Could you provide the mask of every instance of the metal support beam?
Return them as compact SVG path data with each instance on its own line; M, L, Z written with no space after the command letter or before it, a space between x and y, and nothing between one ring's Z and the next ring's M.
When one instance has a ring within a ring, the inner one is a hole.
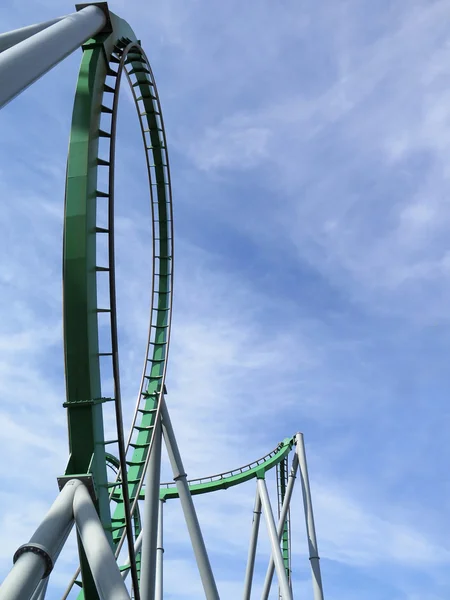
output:
M47 590L50 576L49 574L46 578L41 580L36 589L30 600L44 600ZM60 540L59 547L56 552L53 558L53 563L56 563L58 557L67 540L68 535ZM70 526L70 532L72 527Z
M0 600L22 600L30 598L43 578L48 577L62 545L68 537L73 525L73 513L72 509L74 496L78 488L82 485L80 481L70 480L65 486L53 504L46 516L33 535L28 543L18 549L14 558L14 566L0 587Z
M265 480L259 477L257 481L259 494L261 500L262 508L265 518L272 550L272 554L278 579L282 600L292 600L292 596L284 564L272 510Z
M157 547L156 570L155 600L163 600L163 556L164 552L163 541L163 508L165 501L160 499L159 505L158 526Z
M143 532L140 588L142 600L154 600L155 592L156 562L157 552L158 524L159 498L161 463L162 430L161 425L161 420L159 417L155 424L154 437L146 476L144 509Z
M278 542L280 542L282 537L284 524L290 505L297 471L299 462L297 454L294 455L286 489L285 498L284 498L277 529ZM274 565L273 556L270 556L269 565L266 574L261 600L267 600L269 596L273 578L274 570Z
M63 16L55 19L40 23L31 25L21 28L0 34L0 52L5 50L30 37L35 34L64 19L69 15Z
M250 600L253 580L256 552L260 521L261 511L261 501L257 487L253 516L251 536L250 540L247 564L244 586L243 600Z
M323 590L319 560L318 549L313 513L311 496L303 434L298 432L296 435L296 452L298 456L304 508L309 550L309 557L311 565L313 585L314 600L323 600Z
M0 109L29 86L79 47L88 39L103 29L107 21L105 13L97 6L92 5L72 14L26 39L3 51L0 55L0 80L2 84L0 88Z
M32 596L30 600L44 600L48 585L49 581L49 577L45 577L47 578L41 580Z
M219 596L210 563L187 481L187 478L182 461L165 401L166 400L162 399L162 419L163 434L169 458L172 468L181 504L184 514L204 590L207 600L219 600Z
M76 490L73 503L73 512L77 528L95 584L98 593L101 600L131 600L122 578L112 550L107 539L101 523L88 491L84 485L80 485Z

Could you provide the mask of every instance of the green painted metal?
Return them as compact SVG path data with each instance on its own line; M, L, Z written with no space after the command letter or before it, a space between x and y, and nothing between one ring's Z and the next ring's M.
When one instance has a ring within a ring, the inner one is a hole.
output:
M157 402L160 395L168 349L171 287L172 253L172 226L170 188L167 184L164 166L167 164L167 152L165 138L161 139L160 107L155 84L151 76L151 70L144 53L139 48L132 48L126 63L132 68L127 71L128 76L135 75L136 85L132 88L133 94L138 88L144 111L139 115L144 121L146 155L149 164L154 165L150 171L153 178L149 181L152 191L153 235L158 237L157 273L155 278L153 293L156 300L151 316L154 333L152 345L151 367L148 373L143 405L140 409L141 420L134 426L138 433L134 445L134 449L129 463L128 480L131 499L135 499L143 476L143 471L148 452L156 416ZM125 514L119 491L118 504L113 517L113 538L116 544L124 531L120 526L124 523Z
M189 488L192 495L202 494L230 488L255 478L263 477L266 472L275 467L282 462L292 449L295 442L295 437L284 439L272 452L255 462L235 470L206 478L189 481ZM160 491L160 498L166 500L178 498L178 493L177 488L170 484L163 484Z
M68 156L64 223L63 304L66 384L70 455L65 474L70 475L92 473L98 500L97 507L105 531L110 525L110 516L104 445L102 406L96 399L101 397L98 339L97 304L95 263L96 259L95 229L96 215L96 160L98 152L98 136L94 137L91 132L98 132L100 115L98 108L107 66L104 57L102 40L99 35L95 42L85 45L76 91ZM98 596L80 541L79 543L80 561L86 596L95 600Z
M106 134L100 130L101 113L105 106L104 95L115 91L104 84L112 66L117 66L125 72L138 107L150 179L151 202L153 227L154 273L152 292L152 307L149 352L146 359L145 379L127 447L127 470L129 494L132 501L143 500L142 479L150 447L167 364L170 330L173 270L173 225L167 147L158 96L150 66L129 25L111 12L113 34L99 36L83 44L83 54L76 91L68 156L64 229L64 255L63 278L64 300L64 338L67 397L65 404L68 414L70 456L65 475L92 474L98 499L96 507L113 548L119 548L124 535L125 509L119 482L108 482L106 467L108 462L118 468L117 458L105 451L102 405L112 399L102 398L98 338L99 330L96 282L96 235L99 230L96 223L96 203L103 194L98 191L97 180L99 137ZM283 462L294 445L295 438L286 438L276 449L261 459L242 468L211 477L189 481L192 495L207 493L235 486L257 477L264 477L265 473ZM98 598L81 546L80 557L83 585L78 597L93 600ZM159 498L166 500L179 497L174 484L162 484ZM134 517L135 537L139 534L141 525L138 513ZM139 570L140 558L138 554L137 565Z
M107 57L112 51L118 35L135 35L126 22L111 13L114 30L113 34L99 35L85 43L82 48L83 52L74 101L67 165L64 226L63 271L63 310L66 389L66 403L68 419L70 458L64 475L75 475L92 474L97 496L96 509L112 545L110 508L107 481L103 424L101 387L99 357L96 278L96 219L98 148L101 100L108 69ZM96 600L98 596L82 547L79 542L80 561L85 597Z
M124 48L137 40L129 25L110 12L113 31L111 35L101 35L85 42L75 96L67 168L64 232L63 290L64 294L64 340L67 395L65 405L68 415L70 456L65 475L81 475L90 473L93 477L98 500L96 507L112 547L117 546L123 536L125 518L124 505L121 491L113 493L112 499L117 505L111 518L110 497L111 486L107 480L102 404L109 399L102 398L99 357L98 328L98 314L102 308L97 305L96 276L96 234L99 230L96 225L96 202L103 194L97 190L97 168L102 165L111 166L98 158L101 114L104 94L111 93L111 88L106 85L106 78L111 69L110 62L117 63ZM133 441L128 473L130 498L134 499L139 491L155 418L156 405L164 379L170 331L172 280L172 213L166 144L157 92L145 54L136 45L128 58L127 76L134 94L138 91L144 110L140 117L145 122L144 145L152 178L150 182L154 248L158 251L152 292L153 306L150 342L153 350L146 360L150 363L144 397L144 405L140 407L140 419L133 424L137 436ZM94 600L98 598L82 548L79 544L83 588L79 596ZM135 536L140 533L139 519L135 520Z

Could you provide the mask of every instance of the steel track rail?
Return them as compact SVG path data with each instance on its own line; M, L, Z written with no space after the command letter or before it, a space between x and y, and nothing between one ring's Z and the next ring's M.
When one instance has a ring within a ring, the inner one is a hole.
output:
M146 158L150 189L152 212L153 242L153 269L149 333L139 394L134 412L126 449L127 453L133 448L131 460L126 462L136 471L132 480L130 476L130 494L133 499L131 516L135 511L148 464L154 437L154 425L160 417L162 395L164 391L171 326L173 293L173 224L170 175L166 139L158 93L147 57L138 44L130 42L121 53L119 68L120 72L124 70L128 80L139 116L142 137L146 151ZM116 554L120 551L124 537L124 531L117 541ZM144 111L140 112L139 101L144 103ZM156 132L156 140L154 135L146 136L147 132ZM136 88L140 89L141 97L136 95ZM152 189L157 186L156 199ZM143 415L139 421L139 414Z
M284 440L271 452L259 459L242 467L226 472L202 478L189 480L188 482L191 494L195 495L207 493L229 488L243 483L251 479L256 478L261 474L279 465L286 457L292 449L295 442L295 436ZM160 498L165 500L178 498L177 488L173 486L173 482L161 483L160 494Z

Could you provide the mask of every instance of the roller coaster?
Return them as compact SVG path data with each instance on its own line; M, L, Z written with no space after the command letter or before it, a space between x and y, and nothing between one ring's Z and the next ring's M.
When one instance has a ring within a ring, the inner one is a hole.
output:
M246 573L242 592L244 600L251 599L261 513L266 521L271 550L261 598L269 598L275 571L278 579L277 597L287 600L293 599L290 514L290 503L297 474L301 481L314 600L324 600L303 436L300 432L280 442L274 450L254 462L228 472L188 481L166 403L166 376L172 319L174 244L172 197L167 142L159 97L152 70L142 46L128 23L110 11L106 3L76 5L76 12L50 21L0 34L0 104L1 108L71 53L81 47L82 58L75 95L66 172L63 255L63 309L66 400L69 440L69 457L64 474L58 478L60 493L34 534L14 554L12 568L0 587L0 600L42 600L51 586L51 571L74 526L77 534L79 565L62 598L163 600L163 506L170 500L180 501L206 598L216 600L219 594L192 498L196 495L217 492L254 479L256 488L253 516L249 515L249 544ZM147 168L152 219L152 274L150 320L146 351L137 400L128 435L124 432L119 365L114 228L115 159L118 105L121 82L126 80L133 98L140 126ZM274 519L265 474L276 470L278 520ZM161 483L161 451L164 442L173 472L173 482ZM105 439L104 420L112 417L115 424L115 439ZM99 288L108 290L105 298L98 293Z

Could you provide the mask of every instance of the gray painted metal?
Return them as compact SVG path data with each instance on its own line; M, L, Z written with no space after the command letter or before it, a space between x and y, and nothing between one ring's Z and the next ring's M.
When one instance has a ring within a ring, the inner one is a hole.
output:
M186 475L165 401L166 400L162 399L162 420L163 434L169 458L172 468L181 504L184 514L202 583L207 600L219 600L219 596L210 563L189 488Z
M0 109L29 86L79 47L83 43L98 32L102 30L106 23L106 15L99 7L92 5L68 16L58 22L5 50L0 55L0 80L2 84L0 88Z
M41 580L31 598L31 600L44 600L48 585L49 581L49 577L45 578L46 579Z
M70 480L65 486L51 507L49 511L29 541L30 544L38 544L43 547L54 562L73 525L73 513L72 509L74 496L77 490L82 484L76 480ZM13 567L0 588L0 600L23 600L32 596L47 569L47 563L43 556L30 552L25 552L19 556Z
M299 462L297 454L295 454L293 459L286 489L285 497L283 503L277 528L277 532L279 543L282 537L284 524L290 505ZM269 565L267 570L261 600L267 600L269 596L274 572L274 563L272 555L269 561Z
M253 514L253 518L251 536L250 540L248 556L245 579L244 586L243 600L250 600L251 596L255 561L261 513L261 501L258 490L257 488Z
M45 568L45 564L42 558L34 554L26 553L21 556L19 560L14 566L0 588L0 596L1 600L22 600L30 598L43 575Z
M161 420L159 417L155 424L154 439L151 450L150 458L146 475L144 510L142 552L140 589L142 600L154 600L155 590L158 526L160 476L161 468L161 457L162 435Z
M131 600L112 551L88 491L84 485L80 485L76 490L73 502L73 512L78 532L90 567L97 591L101 600Z
M37 24L35 24L0 34L0 52L1 52L28 38L37 33L62 20L70 15L66 15L61 17Z
M309 549L309 555L312 573L314 600L323 600L323 590L319 560L318 549L313 513L311 495L303 434L298 432L296 435L296 451L299 460L300 476L302 488L303 500Z
M47 591L50 575L49 576L41 580L36 589L30 600L44 600ZM59 555L67 540L68 535L64 537L60 541L59 547L55 554L53 558L53 563L55 564ZM72 528L71 524L69 534Z
M155 600L163 600L163 555L164 551L163 542L163 509L165 501L161 499L159 503L158 526L157 547L156 570L155 598Z
M272 550L272 554L278 579L282 600L292 600L292 595L284 565L280 546L272 510L265 480L261 478L257 480L259 495L261 500L262 508L265 518Z

